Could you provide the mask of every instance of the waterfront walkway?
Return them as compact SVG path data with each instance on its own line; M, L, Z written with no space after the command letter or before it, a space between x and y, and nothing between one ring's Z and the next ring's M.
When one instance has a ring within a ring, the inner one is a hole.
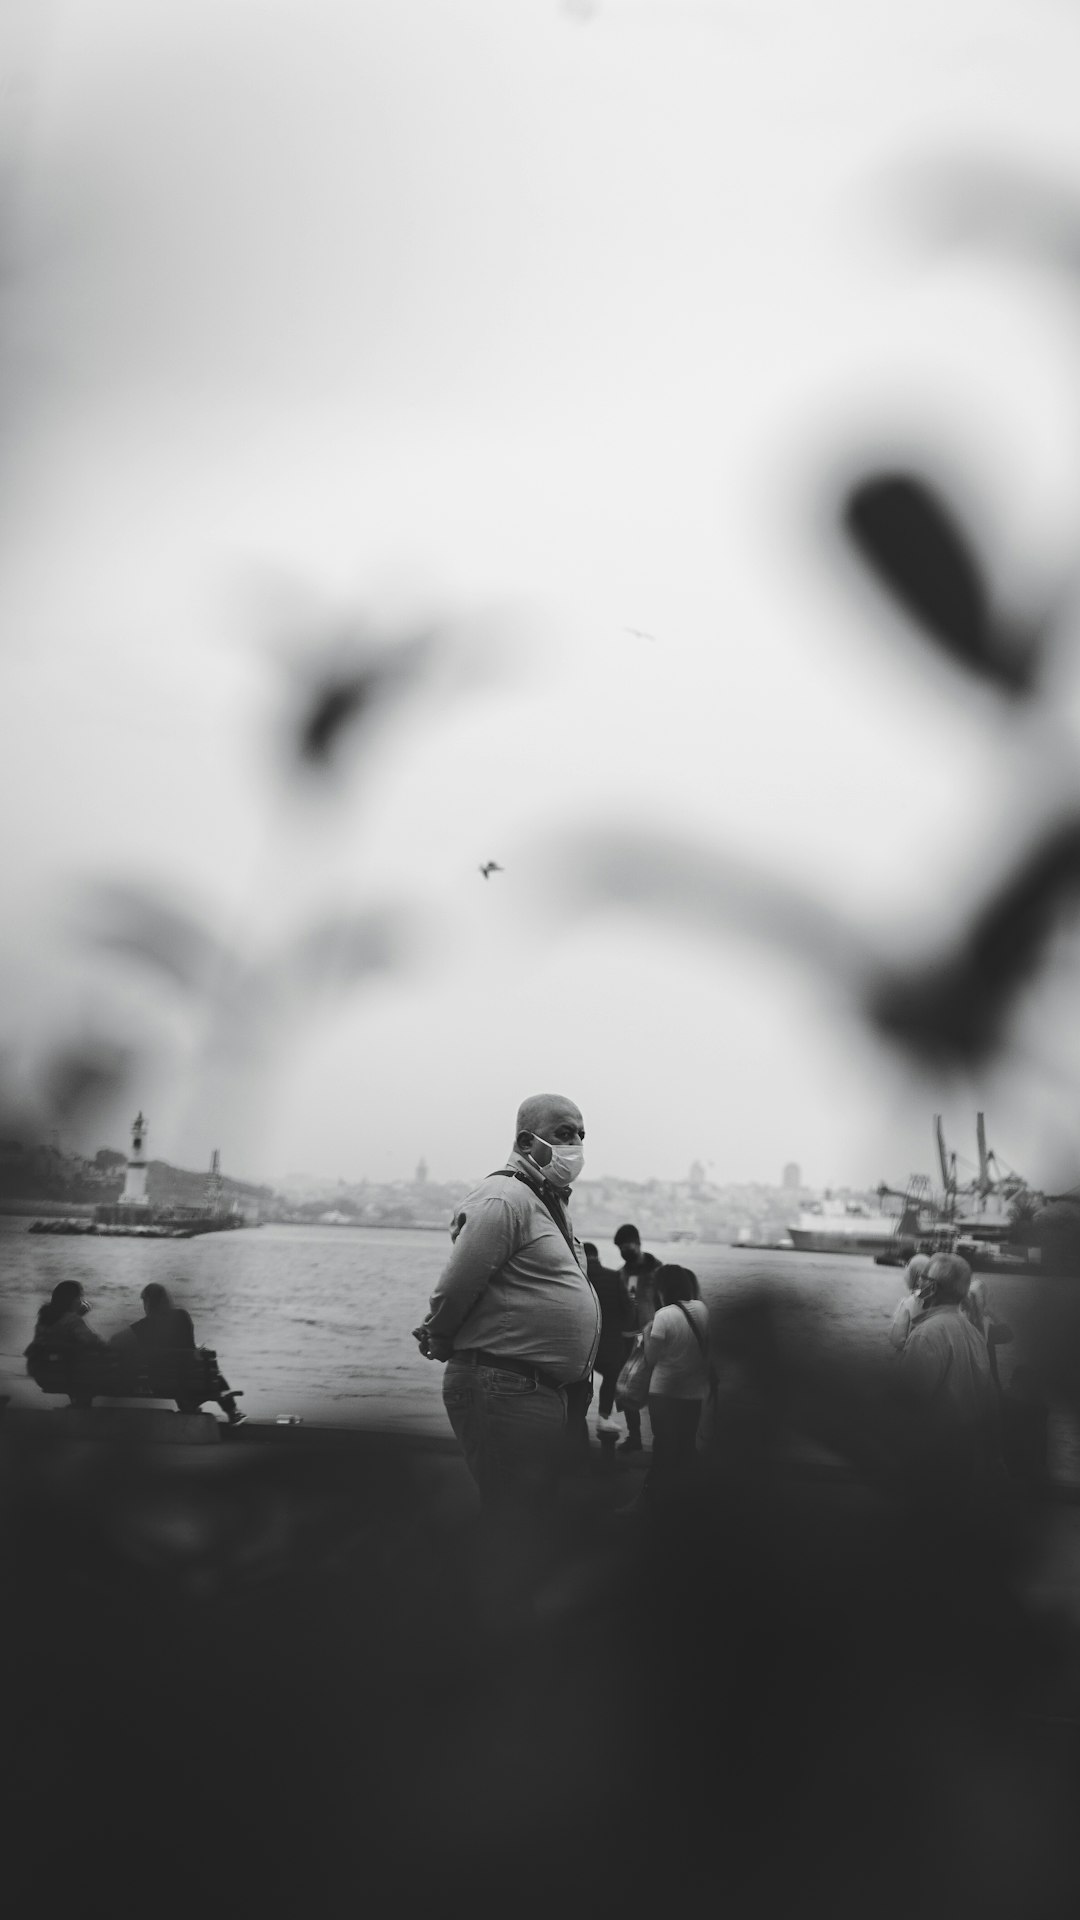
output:
M635 1916L704 1899L739 1917L815 1911L888 1920L978 1912L1051 1920L1080 1901L1080 1856L1072 1811L1080 1778L1076 1504L1048 1500L1033 1525L1045 1558L919 1528L834 1458L808 1448L753 1481L723 1476L653 1516L616 1513L641 1486L643 1458L591 1459L570 1479L528 1620L493 1612L469 1480L453 1442L388 1432L249 1425L195 1444L176 1444L178 1414L10 1410L0 1425L3 1797L19 1860L49 1863L40 1887L58 1907L102 1887L143 1889L157 1914L215 1908L343 1916L391 1889L395 1907L422 1914L467 1887L473 1912L534 1914L597 1915L612 1905L611 1833L623 1836L620 1912Z

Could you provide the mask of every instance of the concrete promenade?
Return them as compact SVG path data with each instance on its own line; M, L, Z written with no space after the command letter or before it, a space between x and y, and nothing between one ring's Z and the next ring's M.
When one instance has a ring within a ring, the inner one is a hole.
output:
M654 1512L620 1513L640 1490L646 1458L590 1454L567 1479L558 1520L531 1550L528 1603L511 1606L452 1437L253 1423L229 1433L160 1409L99 1408L82 1415L47 1407L0 1419L0 1697L5 1701L4 1799L15 1865L32 1864L42 1902L143 1899L154 1914L205 1908L343 1916L372 1903L412 1914L465 1895L474 1913L603 1915L613 1904L634 1916L722 1897L725 1914L925 1915L1062 1915L1080 1899L1080 1859L1073 1808L1080 1779L1080 1506L1051 1492L998 1538L901 1506L821 1446L792 1442L759 1457L708 1463L699 1487Z

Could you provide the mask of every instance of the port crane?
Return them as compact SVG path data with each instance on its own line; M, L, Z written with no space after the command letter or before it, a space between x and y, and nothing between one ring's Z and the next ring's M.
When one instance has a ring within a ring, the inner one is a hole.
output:
M957 1152L947 1147L941 1114L933 1117L933 1129L941 1182L940 1191L936 1192L928 1175L912 1175L903 1191L882 1182L876 1190L880 1201L890 1196L902 1202L896 1221L894 1261L921 1247L951 1248L962 1241L969 1247L973 1241L1008 1243L1017 1221L1017 1201L1026 1196L1033 1205L1042 1197L1032 1194L1024 1179L1005 1165L987 1145L984 1113L976 1115L978 1166L970 1179L961 1179Z
M890 1186L883 1181L875 1190L880 1202L890 1198L899 1199L902 1204L896 1219L896 1236L898 1243L914 1242L932 1232L938 1221L940 1213L929 1177L922 1174L915 1174L909 1178L906 1188L902 1190Z
M1005 1238L1012 1223L1011 1207L1018 1198L1031 1192L1025 1180L1005 1164L987 1144L984 1113L976 1114L977 1168L971 1179L963 1183L959 1181L957 1153L947 1149L941 1115L934 1115L934 1128L943 1188L942 1221L975 1236Z
M955 1217L957 1186L957 1154L947 1151L941 1115L934 1115L934 1131L942 1182L943 1197L942 1220L950 1221ZM983 1116L978 1115L980 1123Z

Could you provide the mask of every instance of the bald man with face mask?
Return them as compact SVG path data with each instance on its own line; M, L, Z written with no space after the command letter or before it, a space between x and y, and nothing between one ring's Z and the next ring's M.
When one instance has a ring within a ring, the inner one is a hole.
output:
M573 1230L568 1208L572 1186L583 1166L584 1123L578 1106L564 1096L543 1094L524 1101L518 1111L513 1149L505 1165L486 1177L466 1198L452 1221L453 1250L431 1296L429 1313L415 1334L426 1357L447 1362L442 1397L485 1509L511 1504L543 1505L554 1492L562 1457L568 1398L587 1384L600 1340L600 1306L587 1277L585 1253Z

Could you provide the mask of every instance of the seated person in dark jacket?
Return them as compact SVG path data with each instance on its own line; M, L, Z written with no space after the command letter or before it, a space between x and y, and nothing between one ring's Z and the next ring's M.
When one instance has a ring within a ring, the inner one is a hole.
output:
M103 1350L106 1344L101 1337L84 1323L90 1307L83 1294L81 1283L76 1280L64 1280L56 1285L50 1299L39 1309L32 1341L25 1351L29 1374L34 1377L36 1359L51 1355L92 1356L94 1352ZM90 1405L91 1399L72 1391L71 1398L75 1405Z
M61 1353L89 1348L102 1348L106 1342L84 1322L91 1309L84 1296L81 1283L76 1280L65 1280L57 1284L49 1300L39 1309L33 1339L26 1352L28 1359L36 1348L51 1353Z
M144 1309L144 1318L132 1324L129 1330L143 1352L155 1354L180 1350L194 1350L196 1345L192 1318L186 1310L174 1304L166 1288L159 1283L150 1283L142 1290L141 1297Z
M114 1344L136 1350L145 1361L172 1353L195 1352L196 1344L192 1318L184 1308L174 1305L166 1288L161 1283L149 1283L141 1292L145 1316L115 1337ZM235 1404L241 1390L232 1390L219 1371L216 1378L213 1397L222 1408L231 1424L240 1424L244 1418ZM182 1412L197 1412L200 1403L177 1395L177 1405Z

